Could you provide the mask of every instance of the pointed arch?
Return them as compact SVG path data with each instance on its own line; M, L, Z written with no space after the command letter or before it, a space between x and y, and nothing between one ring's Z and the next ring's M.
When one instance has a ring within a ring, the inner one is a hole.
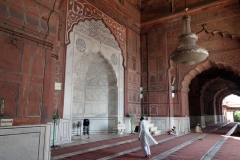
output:
M186 92L190 91L189 90L189 85L194 78L199 74L206 70L210 69L211 67L215 67L219 69L224 69L224 70L233 72L236 75L240 75L240 70L233 66L225 64L227 63L215 62L211 62L210 60L206 60L208 61L199 64L194 68L191 69L184 77L182 82L181 83L181 91Z
M106 27L110 29L111 33L113 34L121 49L123 58L123 66L126 67L126 59L125 61L126 55L126 28L121 25L90 4L90 3L85 0L69 0L67 4L67 8L66 23L66 30L65 43L68 44L70 43L70 33L73 29L74 25L78 24L81 21L90 20L94 19L95 20L102 20L106 26Z

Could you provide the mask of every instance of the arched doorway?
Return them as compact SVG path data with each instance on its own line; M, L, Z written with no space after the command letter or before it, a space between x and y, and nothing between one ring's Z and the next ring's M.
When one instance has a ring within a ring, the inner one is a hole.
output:
M230 94L226 96L225 96L222 101L222 105L224 110L225 120L228 122L240 122L240 99L239 95L235 94Z
M223 109L221 103L223 96L226 96L226 94L239 92L239 88L240 84L239 83L240 77L236 74L236 70L231 69L232 67L225 66L219 63L218 64L208 61L205 62L196 66L196 68L189 71L189 75L186 75L182 83L185 87L188 80L189 86L189 91L188 95L189 109L190 124L192 128L199 122L204 128L208 124L212 124L223 121ZM185 78L191 76L191 79Z

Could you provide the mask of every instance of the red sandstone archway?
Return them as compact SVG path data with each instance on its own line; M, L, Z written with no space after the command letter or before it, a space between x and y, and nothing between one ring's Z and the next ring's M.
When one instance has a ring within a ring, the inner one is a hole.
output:
M200 64L196 65L196 67L191 69L185 76L182 81L181 84L180 96L182 102L188 102L189 97L185 95L190 91L189 86L191 82L197 75L202 73L202 72L207 70L213 67L222 70L230 71L231 72L238 76L240 71L235 67L225 63L217 62L212 62L208 60ZM213 108L215 116L215 117L213 120L214 124L215 123L220 120L222 120L222 118L218 116L218 117L215 115L219 115L222 114L221 106L220 105L220 101L222 101L222 96L230 93L230 94L234 92L240 92L238 91L232 91L227 84L226 87L216 93L215 93L213 104ZM207 87L208 87L213 83L217 81L221 80L221 78L215 78L208 82L202 87L201 92L200 101L201 113L201 117L202 118L197 121L201 121L202 125L205 126L204 111L204 104L202 100L204 96L204 93ZM182 103L182 106L183 110L189 111L189 107L188 103ZM234 83L233 82L224 80L228 84L234 85ZM232 89L236 90L236 86Z
M181 83L181 91L184 92L189 91L189 84L190 84L192 79L196 77L196 75L200 74L201 73L206 70L210 69L212 67L217 67L219 69L225 69L226 71L230 71L234 73L236 75L240 75L240 69L232 66L229 63L229 65L219 62L212 62L209 60L208 60L205 62L197 65L196 68L191 69L185 76L182 82Z

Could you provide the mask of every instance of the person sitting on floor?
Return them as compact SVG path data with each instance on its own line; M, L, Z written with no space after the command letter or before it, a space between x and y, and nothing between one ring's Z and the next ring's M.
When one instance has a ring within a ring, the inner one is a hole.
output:
M173 135L178 135L177 130L175 126L172 126L174 127L170 130L168 132L169 136L170 134Z
M202 131L201 132L201 128L199 124L199 122L195 128L195 132L197 133L201 133Z

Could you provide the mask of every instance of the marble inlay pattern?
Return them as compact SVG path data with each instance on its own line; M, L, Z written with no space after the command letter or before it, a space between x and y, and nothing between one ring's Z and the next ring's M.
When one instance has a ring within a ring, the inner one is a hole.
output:
M79 38L78 38L76 42L76 46L78 51L80 52L84 52L86 49L86 45L83 39Z
M116 54L112 54L111 59L112 62L115 66L117 64L118 60L117 55Z
M85 102L86 104L85 109L85 113L89 114L93 116L97 116L99 117L106 116L109 114L115 114L116 112L116 101L109 102L110 98L109 99L109 94L110 86L114 87L115 86L117 82L115 73L112 67L106 59L99 53L95 53L92 57L91 62L89 65L85 80Z
M90 21L86 20L85 21L80 23L76 26L74 28L79 31L101 42L118 50L120 50L120 49L117 42L114 37L111 33L109 29L103 24L101 20L96 20L98 21L92 20Z
M111 31L111 32L114 36L119 44L119 48L120 47L122 52L123 58L124 60L126 57L126 28L121 25L109 17L93 6L85 0L69 0L67 6L67 14L68 12L66 19L66 27L65 42L68 43L70 42L69 35L72 30L73 26L80 22L80 21L97 20L102 20ZM126 61L123 60L123 65L126 66Z
M66 31L67 31L65 39L66 43L70 42L69 41L69 37L68 35L72 28L74 24L76 24L79 20L95 18L96 19L101 19L102 17L102 12L99 11L99 10L92 6L88 3L83 0L78 1L74 0L69 0L68 2L67 11L68 15L67 16Z

